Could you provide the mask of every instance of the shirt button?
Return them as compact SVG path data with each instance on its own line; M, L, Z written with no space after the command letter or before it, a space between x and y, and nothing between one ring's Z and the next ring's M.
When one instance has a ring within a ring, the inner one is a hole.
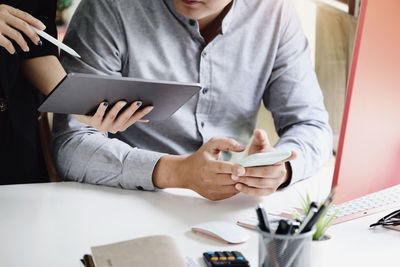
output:
M201 125L201 127L204 128L205 124L202 120Z
M5 99L1 98L0 99L0 112L3 112L7 110L7 104Z
M191 20L190 18L189 23L191 26L195 26L196 25L196 21L192 19Z
M209 89L207 88L203 88L203 90L202 91L204 95L207 94L207 93Z
M202 56L205 57L207 56L207 52L202 52Z
M137 186L136 189L141 190L143 190L143 187L141 186Z

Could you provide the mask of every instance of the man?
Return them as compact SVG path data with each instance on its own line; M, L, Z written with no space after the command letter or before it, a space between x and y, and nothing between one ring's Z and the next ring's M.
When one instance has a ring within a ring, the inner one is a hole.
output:
M64 55L62 62L68 71L94 73L108 75L189 82L200 82L204 88L168 120L143 124L136 124L123 133L108 136L80 123L72 117L58 115L55 120L54 153L60 175L66 179L82 182L134 189L149 190L172 187L189 188L212 200L228 198L240 192L257 196L268 195L280 188L310 176L329 159L331 151L331 130L328 124L328 116L323 104L323 98L310 62L308 45L292 6L284 0L211 0L194 1L184 0L83 0L72 20L64 41L82 56L81 60ZM285 162L274 166L246 168L219 160L221 153L224 159L228 159L232 152L242 152L252 136L257 113L262 99L268 109L272 112L280 139L274 148L269 144L267 134L261 130L256 130L248 154L275 150L292 150L294 155Z

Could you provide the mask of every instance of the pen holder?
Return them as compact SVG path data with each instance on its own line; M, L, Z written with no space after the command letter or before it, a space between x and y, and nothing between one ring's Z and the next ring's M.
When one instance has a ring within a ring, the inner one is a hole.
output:
M314 233L314 230L303 234L293 235L278 235L265 232L258 229L259 235L259 267L286 267L311 266L311 247L312 237Z

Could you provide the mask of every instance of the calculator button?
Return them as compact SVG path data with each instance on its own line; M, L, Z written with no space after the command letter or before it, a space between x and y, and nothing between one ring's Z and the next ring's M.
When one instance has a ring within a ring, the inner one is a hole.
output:
M236 251L234 251L232 252L235 257L237 258L238 257L242 257L243 259L243 256L240 252Z
M250 267L249 263L247 260L240 252L236 251L218 251L214 252L208 251L210 252L204 252L203 254L203 258L207 266L208 267L235 267L233 266L240 267Z
M215 254L218 258L223 257L225 257L225 255L221 252L215 252Z
M231 261L235 260L235 257L231 252L227 251L223 253L227 256L227 259Z

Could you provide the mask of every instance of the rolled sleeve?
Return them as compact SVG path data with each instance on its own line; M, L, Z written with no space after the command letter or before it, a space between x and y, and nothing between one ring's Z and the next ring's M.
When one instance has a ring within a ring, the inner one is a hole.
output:
M279 151L290 151L294 150L297 154L297 158L296 159L289 162L291 167L292 175L289 183L285 184L285 186L288 186L289 184L293 184L303 179L305 171L306 160L305 159L303 155L303 150L289 143L283 143L276 145L275 148Z
M104 185L128 189L151 190L155 190L152 179L152 174L155 166L160 158L165 154L132 147L122 141L115 138L108 138L106 134L102 134L96 130L78 121L71 115L67 115L55 114L52 148L55 161L60 175L63 179L85 183Z
M121 184L123 188L131 189L146 190L155 190L156 188L153 183L152 178L153 172L156 165L160 158L166 154L151 151L141 150L139 153L129 152L123 164L122 177Z

